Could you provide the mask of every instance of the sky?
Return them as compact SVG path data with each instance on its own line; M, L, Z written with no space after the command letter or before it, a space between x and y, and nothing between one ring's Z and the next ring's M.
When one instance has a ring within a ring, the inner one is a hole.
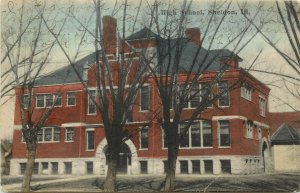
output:
M296 74L266 41L259 33L257 34L253 26L249 27L245 35L239 40L232 41L233 37L239 33L247 27L247 21L241 13L241 9L247 10L247 17L252 18L257 25L263 24L262 31L286 53L294 57L291 53L290 45L287 42L287 38L281 23L277 15L274 1L232 1L229 7L229 1L218 1L215 8L212 4L202 0L195 0L186 11L189 15L186 23L188 27L196 27L200 28L203 41L203 47L208 48L213 39L211 49L219 49L225 47L238 53L243 60L240 64L241 67L261 70L287 74L296 77ZM95 20L92 0L78 0L68 1L64 0L56 1L52 0L47 2L47 10L45 15L49 20L49 24L54 30L58 31L67 14L73 13L83 23L89 23L88 28L92 33ZM71 59L76 60L94 51L93 39L88 33L82 45L77 49L84 31L74 19L68 18L59 37ZM269 111L291 111L293 110L283 103L279 98L291 104L300 109L299 101L295 100L284 88L282 77L249 71L259 80L268 85L271 89L269 100ZM149 27L150 15L149 8L154 1L149 1L143 0L140 9L138 9L140 1L134 0L128 0L126 26L126 36L144 27ZM12 42L15 37L13 33L18 25L13 25L18 19L18 13L20 13L20 1L16 0L1 0L1 33L7 35L7 30L11 28L7 41ZM14 107L14 96L2 97L0 103L0 122L1 136L9 136L12 130ZM178 19L182 10L181 5L182 1L176 0L174 1L163 1L157 6L160 21L163 22L167 16L164 10L168 10L171 18ZM50 54L49 61L43 70L44 74L60 68L68 64L67 60L60 49L56 45ZM103 2L102 15L114 15L118 20L118 28L120 34L122 27L121 17L123 13L121 9L124 1L118 0L116 4L108 0ZM25 17L32 14L32 4L39 8L43 1L31 0L26 0L27 11ZM44 46L50 45L53 40L50 35L46 33L47 29L43 29L46 35L42 38ZM205 33L212 10L221 12L214 17L213 23ZM10 75L1 78L2 90L3 93L3 86L14 76ZM1 64L1 76L9 67L9 63L6 61ZM216 25L224 15L221 13L228 12L221 26ZM1 61L5 52L5 48L1 42ZM25 55L31 50L24 45L22 52ZM34 31L33 30L26 35L29 41ZM257 60L255 59L260 51L262 52ZM244 47L243 46L250 39L252 40ZM215 38L211 37L217 31ZM137 22L133 21L137 15ZM79 50L77 58L76 56L77 50ZM172 27L176 28L176 24ZM1 116L4 114L8 116Z

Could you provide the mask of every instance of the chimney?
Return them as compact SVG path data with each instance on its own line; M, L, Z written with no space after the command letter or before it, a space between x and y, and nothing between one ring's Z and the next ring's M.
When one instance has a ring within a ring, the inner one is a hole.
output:
M103 28L103 37L104 47L106 54L115 54L116 52L116 34L117 22L115 18L111 16L105 16L102 18Z
M201 42L201 36L200 29L198 28L187 28L185 32L186 38L188 39L197 45L200 46Z

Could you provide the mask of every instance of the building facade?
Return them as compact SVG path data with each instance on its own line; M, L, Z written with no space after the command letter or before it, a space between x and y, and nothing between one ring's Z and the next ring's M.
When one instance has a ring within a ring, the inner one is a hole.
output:
M200 89L215 78L218 64L227 65L221 80L212 90L212 95L217 95L222 91L222 95L206 108L199 119L194 121L180 144L176 172L186 174L219 174L223 173L242 174L262 173L270 170L270 136L268 120L268 97L270 89L239 66L241 60L238 56L232 57L232 52L221 49L221 56L214 59L219 63L210 65L207 71L202 74L195 89ZM32 103L35 107L34 113L36 117L55 102L53 110L45 125L38 134L38 142L34 174L71 174L75 175L92 174L105 174L107 169L105 154L107 143L101 117L93 101L96 97L95 84L95 55L94 53L83 58L76 63L76 67L88 87L88 92L74 72L71 66L67 66L37 80L33 92ZM166 140L159 120L154 119L155 111L160 105L159 94L153 79L149 78L139 92L132 110L132 116L127 125L132 137L126 141L121 150L118 171L127 174L164 174L166 167L167 155ZM16 101L13 142L13 150L10 175L20 175L24 172L26 164L26 145L22 137L19 100ZM116 19L106 16L102 19L104 30L103 36L110 65L116 64L116 46L118 42L116 32ZM157 43L157 35L145 28L126 39L126 44L137 50L145 48L155 51ZM199 29L193 28L186 31L186 38L187 46L185 62L189 62L187 55L200 46L201 39ZM187 103L183 113L183 118L188 117L196 107L201 97ZM130 49L126 48L129 57L137 62L139 60L130 54ZM205 51L213 56L219 50ZM20 91L17 87L16 92L17 99ZM179 132L183 125L178 125Z

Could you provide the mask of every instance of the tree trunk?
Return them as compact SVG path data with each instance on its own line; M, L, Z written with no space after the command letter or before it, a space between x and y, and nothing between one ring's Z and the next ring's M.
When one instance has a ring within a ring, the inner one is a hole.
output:
M109 192L115 192L116 190L116 183L117 165L117 155L113 155L111 156L109 155L106 157L107 161L108 168L106 178L103 186L104 190L104 191ZM115 154L114 152L113 154Z
M24 173L24 177L22 187L22 192L29 192L30 190L30 185L32 177L33 170L35 159L36 152L35 149L33 150L27 150L27 159L26 168Z
M177 154L175 149L172 150L174 151L168 151L168 171L166 173L165 184L165 188L164 190L169 192L174 190L174 182L175 178L176 166Z

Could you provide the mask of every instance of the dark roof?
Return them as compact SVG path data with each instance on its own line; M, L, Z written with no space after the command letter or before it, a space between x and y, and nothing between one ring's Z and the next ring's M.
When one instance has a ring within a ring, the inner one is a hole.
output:
M272 135L271 140L272 144L292 143L299 143L300 141L300 134L296 132L293 128L288 125L284 123L276 130L276 132Z
M144 28L137 32L132 34L125 39L128 40L136 40L145 39L158 38L160 37L149 29L150 28L145 27Z
M35 85L49 85L62 84L80 82L80 79L75 72L71 64L70 64L66 66L48 74L43 76L36 80ZM83 72L83 68L92 64L95 63L96 59L96 52L94 52L82 58L76 62L74 66L77 70L82 78Z

